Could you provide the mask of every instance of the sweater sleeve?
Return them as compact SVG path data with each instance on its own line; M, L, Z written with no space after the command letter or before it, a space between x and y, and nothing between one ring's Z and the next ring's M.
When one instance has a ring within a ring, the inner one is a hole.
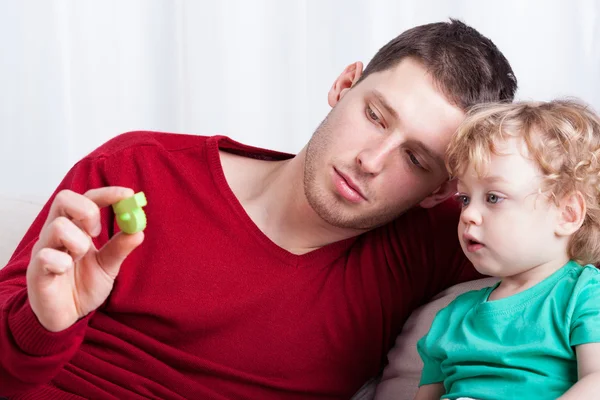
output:
M46 330L38 321L30 306L27 294L26 272L31 256L32 248L38 239L41 229L45 222L52 202L59 191L66 189L79 193L83 193L90 189L107 185L102 169L103 159L99 158L93 159L86 158L75 165L68 173L47 202L26 233L6 266L0 270L0 395L8 396L24 392L38 385L49 382L75 354L83 340L90 314L66 330L54 333ZM100 236L94 239L95 246L100 246L107 241L113 228L111 221L112 214L108 208L102 210L101 214L103 230Z

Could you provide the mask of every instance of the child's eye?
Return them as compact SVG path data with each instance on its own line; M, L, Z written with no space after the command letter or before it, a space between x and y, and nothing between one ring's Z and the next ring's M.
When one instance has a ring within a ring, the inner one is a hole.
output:
M492 204L496 204L502 201L504 198L492 193L491 193L487 195L487 202L491 203Z
M462 207L464 207L468 206L470 202L470 198L468 196L459 194L460 195L455 196L455 198Z

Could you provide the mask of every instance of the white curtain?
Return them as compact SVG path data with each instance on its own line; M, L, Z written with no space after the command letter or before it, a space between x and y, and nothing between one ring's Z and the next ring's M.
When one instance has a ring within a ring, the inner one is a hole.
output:
M299 151L328 110L326 93L337 75L354 60L368 61L383 44L410 26L456 17L473 26L492 39L511 62L520 84L518 98L546 100L557 96L578 96L600 110L600 4L594 0L519 1L419 0L221 0L0 0L0 195L16 197L32 196L47 197L73 163L108 139L124 131L143 129L209 135L220 133L249 144L291 152Z

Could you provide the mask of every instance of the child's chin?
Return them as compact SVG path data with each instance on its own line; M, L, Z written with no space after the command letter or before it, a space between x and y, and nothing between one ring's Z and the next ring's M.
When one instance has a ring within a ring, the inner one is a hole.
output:
M497 269L499 268L494 268L494 267L485 263L482 263L481 260L477 260L477 262L472 262L474 267L480 274L488 276L500 276L498 275L502 273Z

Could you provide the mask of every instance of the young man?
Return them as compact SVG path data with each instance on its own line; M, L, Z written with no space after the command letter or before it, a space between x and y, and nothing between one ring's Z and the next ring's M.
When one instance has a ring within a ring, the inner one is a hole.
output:
M379 51L363 73L360 61L347 67L335 81L327 97L333 109L298 156L244 146L226 138L135 132L122 135L103 145L73 167L27 233L7 266L0 273L0 393L20 398L148 398L262 399L347 398L383 367L386 353L411 311L443 288L476 275L462 254L454 231L459 208L444 202L456 189L445 172L443 155L450 138L470 106L484 101L512 100L517 83L507 61L490 40L458 21L416 27L398 36ZM102 208L134 193L143 189L148 199L146 232L129 235L118 233L110 208Z

